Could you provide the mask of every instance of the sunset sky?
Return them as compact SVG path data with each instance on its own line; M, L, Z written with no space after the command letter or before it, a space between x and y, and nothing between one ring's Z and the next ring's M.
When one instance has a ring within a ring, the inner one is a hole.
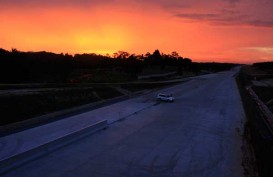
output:
M157 49L164 53L170 53L176 50L182 57L188 57L195 61L235 62L248 63L273 60L273 0L211 0L207 1L195 0L45 0L41 1L35 0L0 0L0 47L9 50L13 48L23 51L49 51L59 53L92 53L111 54L119 50L137 54L152 52Z

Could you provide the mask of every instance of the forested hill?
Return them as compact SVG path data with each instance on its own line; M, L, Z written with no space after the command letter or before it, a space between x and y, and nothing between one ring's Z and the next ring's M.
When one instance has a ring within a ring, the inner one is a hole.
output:
M89 54L77 54L73 55L67 54L58 54L44 51L40 52L24 52L13 49L9 51L0 48L0 83L63 83L78 82L77 78L86 76L91 77L97 77L95 73L106 74L110 77L116 74L120 75L128 80L135 80L140 73L145 69L154 68L156 67L163 71L171 68L174 71L178 74L182 75L184 71L190 71L196 73L203 69L213 71L219 71L231 68L235 64L219 63L195 63L189 58L184 58L176 52L169 54L160 53L160 51L156 50L152 53L147 52L147 54L137 55L122 51L115 53L112 56L108 55L105 56L93 53Z

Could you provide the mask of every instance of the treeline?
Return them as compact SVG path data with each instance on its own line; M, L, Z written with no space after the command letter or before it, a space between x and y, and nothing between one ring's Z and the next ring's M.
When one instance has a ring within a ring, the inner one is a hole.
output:
M254 67L259 67L261 69L273 69L273 61L269 62L258 62L253 64Z
M175 68L178 74L183 74L184 71L191 71L197 73L204 68L213 71L218 71L228 69L234 66L233 64L207 63L195 63L189 58L182 58L177 52L173 52L170 54L164 54L157 50L152 53L147 53L144 55L137 55L122 51L115 53L112 56L108 55L105 56L93 53L89 54L75 54L74 56L69 54L57 54L43 51L41 52L22 52L12 48L11 52L0 48L0 83L64 83L71 82L73 77L87 74L92 75L92 71L97 70L105 71L112 70L128 75L135 80L145 67L146 68L160 67L161 70L165 70L166 67L171 66Z
M196 64L198 65L198 71L200 71L205 70L203 71L218 72L228 70L238 65L239 64L231 63L221 63L211 62L207 62L205 63L200 63Z

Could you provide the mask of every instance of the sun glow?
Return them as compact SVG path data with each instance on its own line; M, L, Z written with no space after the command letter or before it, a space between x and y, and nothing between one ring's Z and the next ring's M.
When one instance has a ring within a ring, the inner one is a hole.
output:
M55 6L53 0L47 7L39 6L43 2L33 1L33 5L31 3L21 8L18 4L8 8L1 8L0 13L0 34L1 48L9 49L14 48L24 51L40 51L42 50L59 53L88 53L111 54L120 50L126 51L130 53L141 54L148 52L152 52L157 49L164 53L170 53L175 50L184 57L189 57L196 61L210 61L233 62L240 62L247 63L261 59L268 59L273 58L271 47L273 39L272 28L268 27L253 27L245 25L223 25L215 24L215 20L221 20L222 16L218 17L202 6L202 13L197 10L194 6L186 8L182 13L168 2L162 1L167 6L160 6L160 3L127 2L118 4L109 2L87 1L87 4L76 6L72 5L77 3L71 1L67 4L61 5L60 3ZM184 3L177 0L177 6Z
M79 33L74 34L72 42L76 49L75 51L86 53L101 53L99 54L113 53L121 49L129 46L130 44L128 40L125 40L130 37L126 29L123 29L117 26L108 27L106 26L99 31L95 31L89 30Z

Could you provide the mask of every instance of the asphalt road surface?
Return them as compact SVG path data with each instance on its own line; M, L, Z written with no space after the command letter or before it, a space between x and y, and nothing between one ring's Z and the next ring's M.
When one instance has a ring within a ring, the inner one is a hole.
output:
M87 137L60 149L18 168L4 175L6 177L100 177L239 177L243 176L242 157L241 147L243 138L239 135L243 132L244 117L245 117L237 86L233 76L238 72L239 68L229 71L197 78L185 83L168 88L166 92L172 93L176 99L174 103L161 103L150 107L121 121L111 124L109 128ZM148 96L142 101L150 102L154 102L156 93L152 96Z

